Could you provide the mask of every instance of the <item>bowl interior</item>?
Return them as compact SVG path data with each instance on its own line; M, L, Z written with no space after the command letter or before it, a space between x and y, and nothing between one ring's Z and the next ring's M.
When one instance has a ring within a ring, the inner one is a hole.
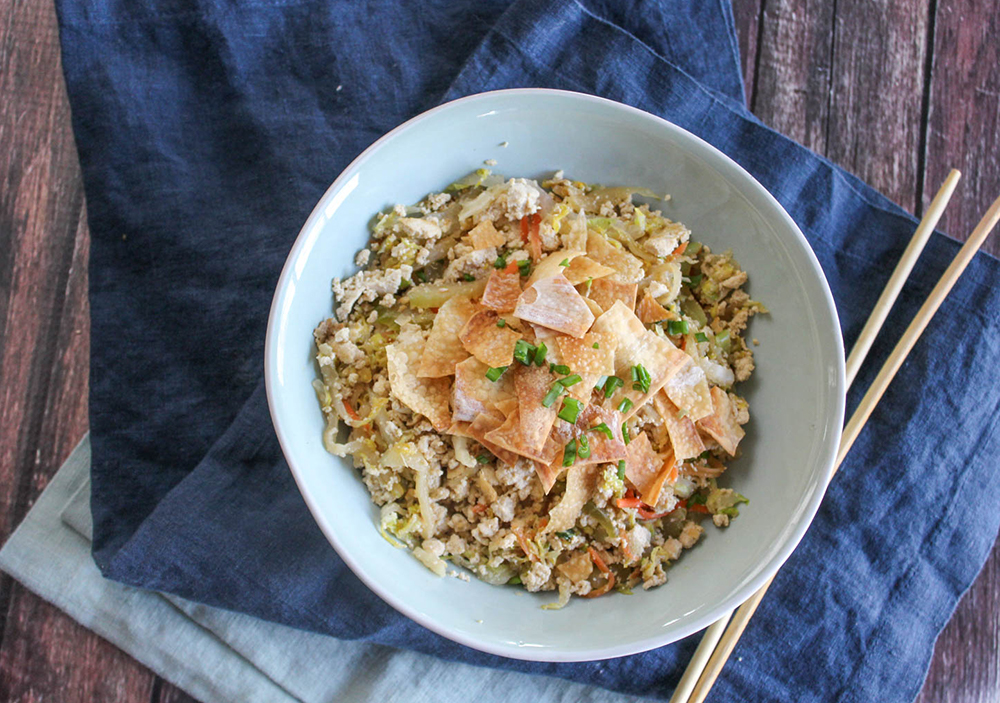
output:
M347 169L324 196L305 225L287 261L273 303L266 350L266 370L272 415L286 456L305 499L325 534L355 573L390 604L427 627L477 649L518 658L557 661L595 659L637 652L673 641L702 628L746 597L778 568L797 543L819 505L838 441L843 417L843 353L836 312L824 277L804 238L786 213L749 175L709 145L665 121L610 101L558 91L518 90L479 95L442 106L406 124L380 140ZM410 204L482 165L485 159L496 159L495 171L507 176L544 177L561 168L573 179L609 185L641 185L672 196L660 205L665 215L688 225L696 238L719 252L730 247L750 276L749 293L772 311L753 320L748 336L759 340L756 374L737 390L749 399L751 418L741 456L723 480L751 499L728 530L708 526L703 541L669 569L667 585L631 596L616 594L594 600L576 599L559 612L538 609L556 596L434 576L413 558L389 545L375 530L378 512L350 462L328 455L321 443L322 418L310 384L316 374L311 329L332 311L331 277L352 274L354 253L366 244L372 214L396 203Z

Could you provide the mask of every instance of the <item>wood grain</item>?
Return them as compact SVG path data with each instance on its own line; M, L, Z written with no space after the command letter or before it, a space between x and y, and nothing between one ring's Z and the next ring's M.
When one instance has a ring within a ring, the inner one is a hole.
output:
M955 236L963 236L970 231L991 202L1000 192L1000 8L996 3L979 0L940 0L934 26L933 56L929 90L928 122L925 159L927 164L922 199L927 203L950 164L962 171L965 176L954 203L945 214L941 226ZM1000 237L994 236L984 248L1000 256Z
M735 0L734 7L749 104L764 121L864 177L906 208L921 208L952 165L964 171L964 182L943 222L948 232L964 238L1000 187L1000 13L995 4L978 0L801 0ZM5 540L85 430L89 342L86 271L89 240L84 213L82 188L60 66L54 9L47 1L0 0L0 540ZM0 578L0 701L119 701L123 703L193 703L192 699L5 577ZM920 703L1000 703L1000 550L996 550L939 640ZM1000 239L993 240L992 250L1000 253Z

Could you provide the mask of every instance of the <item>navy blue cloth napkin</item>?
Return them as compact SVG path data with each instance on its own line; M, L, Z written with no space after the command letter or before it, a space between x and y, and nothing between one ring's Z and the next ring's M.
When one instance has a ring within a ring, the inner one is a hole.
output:
M571 0L406 3L290 2L233 6L214 0L148 3L59 0L63 58L85 183L91 232L93 510L95 559L106 576L307 629L428 652L456 660L560 676L640 695L668 698L696 643L695 638L637 656L582 664L523 663L475 652L432 634L384 605L349 572L316 528L293 484L271 429L261 382L263 332L270 299L282 261L301 224L330 181L365 146L399 122L443 100L489 89L522 86L556 87L603 95L662 115L713 143L748 169L781 201L809 238L834 291L847 344L852 343L914 228L914 220L863 183L757 122L744 108L732 20L728 3ZM980 255L969 269L902 370L832 485L813 526L772 587L712 695L713 700L910 701L919 690L937 634L986 558L1000 522L1000 482L991 459L1000 450L1000 391L991 371L1000 349L1000 264ZM908 283L849 399L853 405L958 246L935 234Z

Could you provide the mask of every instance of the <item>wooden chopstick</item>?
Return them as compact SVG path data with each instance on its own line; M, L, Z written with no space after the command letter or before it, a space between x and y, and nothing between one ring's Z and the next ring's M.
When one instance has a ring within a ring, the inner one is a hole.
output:
M877 335L911 271L951 198L961 176L958 170L952 169L939 189L915 231L875 305L846 362L846 389L850 388ZM670 703L687 703L725 630L733 612L729 612L707 628L702 637L672 695ZM838 468L841 460L839 453L833 472ZM763 587L764 592L770 582Z
M953 260L917 313L852 416L843 433L834 471L838 468L898 370L935 313L976 253L1000 219L1000 198L996 199ZM773 577L747 601L738 608L693 690L687 703L702 703L707 695L772 581Z

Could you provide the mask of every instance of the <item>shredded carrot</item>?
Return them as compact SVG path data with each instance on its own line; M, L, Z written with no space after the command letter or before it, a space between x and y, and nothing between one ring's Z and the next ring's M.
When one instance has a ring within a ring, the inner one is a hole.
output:
M642 507L642 503L641 499L632 497L634 498L623 497L617 501L617 507L624 509L630 508L635 509Z
M522 220L522 237L524 230L523 220L530 218L527 236L528 251L533 261L537 262L541 257L542 250L541 249L540 228L541 216L536 213L527 217Z
M673 256L679 256L684 253L688 245L688 242L684 242L677 247L671 254Z
M627 538L623 536L621 540L621 544L622 550L628 560L631 561L635 558L629 547Z
M685 351L686 350L687 338L686 334L685 335L681 337L680 350Z
M471 511L478 514L486 511L488 506L482 503L477 503L476 505L472 506Z
M506 268L502 271L507 274L518 273L519 269L518 265L516 261L512 261L506 265Z
M709 509L705 505L699 504L694 504L686 506L689 512L695 512L705 514L710 514Z
M601 572L606 576L607 580L605 585L592 591L583 597L591 598L600 596L605 594L613 588L615 581L614 575L598 553L593 547L589 547L588 550L592 560Z
M668 467L668 475L666 479L666 483L671 484L675 483L679 475L677 464L673 453L671 453L666 463Z
M537 554L530 548L530 544L524 534L519 530L512 530L522 550L531 561L539 561Z
M639 518L646 521L659 519L671 513L673 511L667 511L659 513L655 513L647 510L641 507L636 511Z
M362 422L360 417L355 410L349 400L345 399L344 398L343 403L345 410L350 418L356 422Z

